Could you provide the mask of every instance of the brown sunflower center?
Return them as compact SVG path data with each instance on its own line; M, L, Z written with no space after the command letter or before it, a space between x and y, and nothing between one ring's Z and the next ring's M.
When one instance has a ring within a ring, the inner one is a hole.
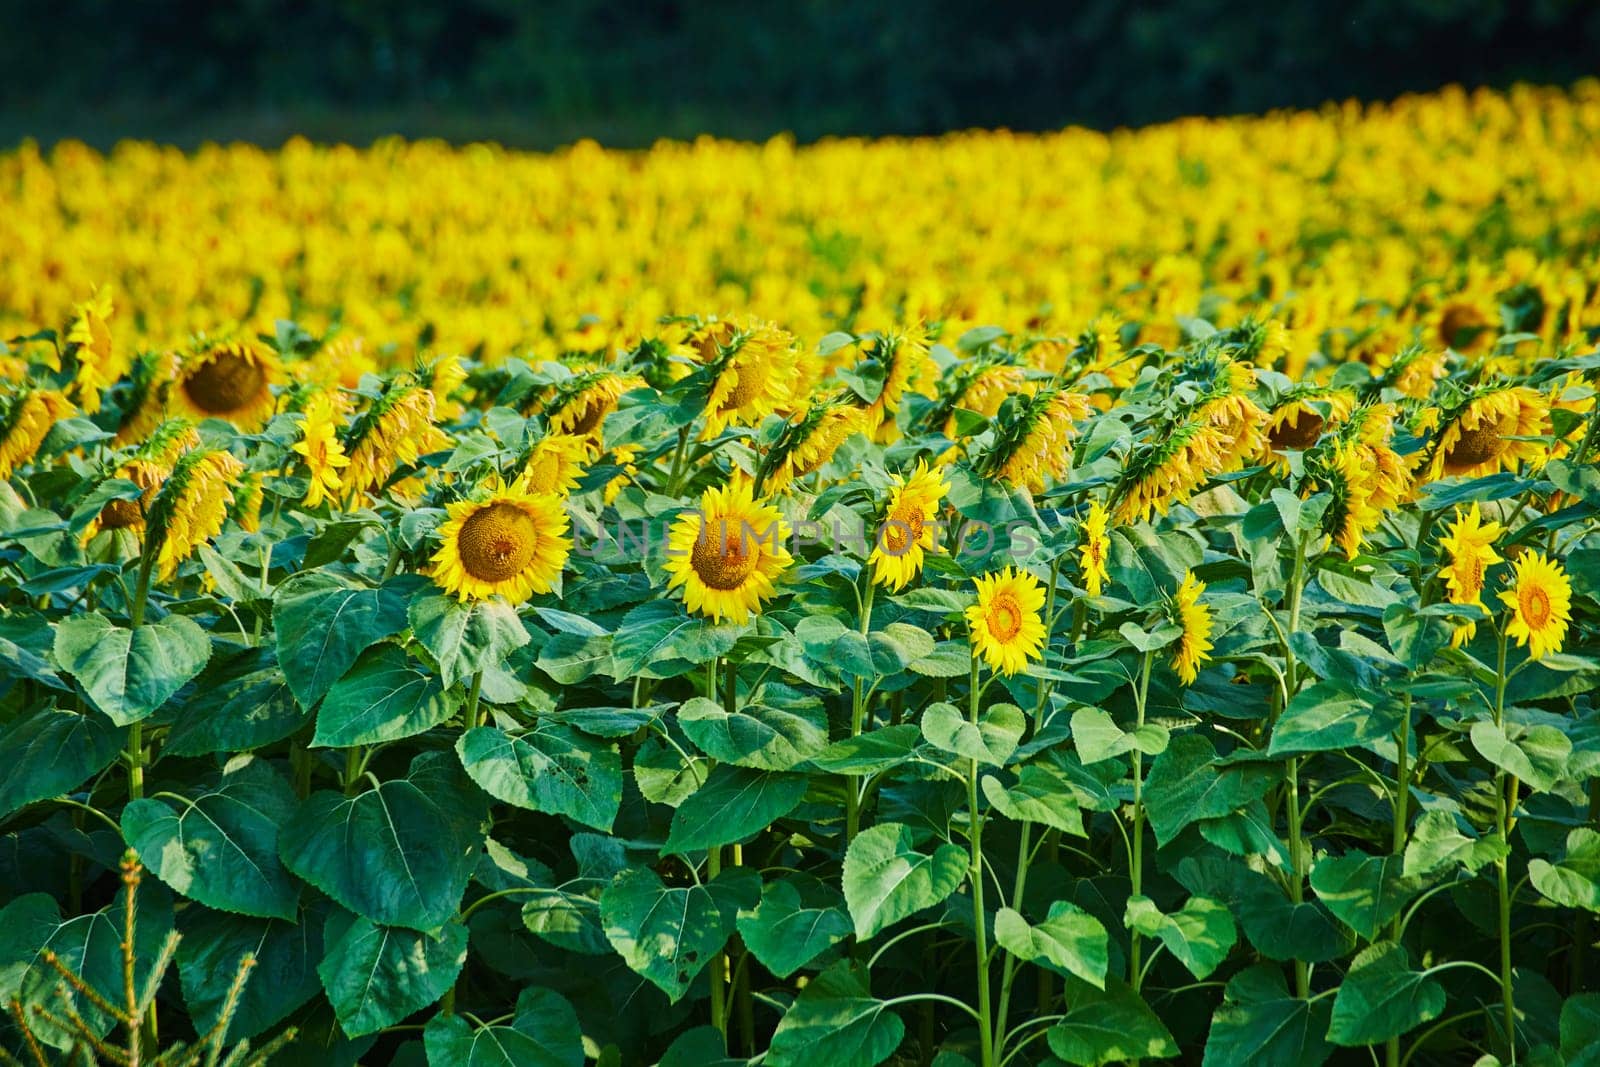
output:
M521 573L533 559L539 542L539 533L534 520L520 508L512 504L499 502L480 509L466 519L459 534L459 552L463 568L476 579L489 582L505 581Z
M759 399L765 391L770 372L762 360L747 360L737 367L737 381L728 394L723 406L725 410L738 410Z
M1474 429L1462 429L1457 441L1447 452L1444 461L1444 467L1447 473L1461 473L1497 458L1507 446L1507 442L1500 435L1498 423L1482 422Z
M1481 311L1471 305L1457 304L1449 307L1441 315L1439 329L1439 339L1445 346L1460 349L1471 344L1490 325Z
M596 430L607 413L607 408L604 403L596 399L579 399L583 406L577 409L579 413L571 424L570 433L578 435L590 434Z
M1324 418L1314 411L1303 410L1294 423L1283 422L1269 432L1269 442L1275 450L1305 450L1317 441L1324 426Z
M187 396L201 411L211 414L226 414L247 406L259 397L266 385L265 371L259 362L247 355L226 351L209 360L185 379L182 386Z
M1546 590L1536 586L1525 586L1518 591L1519 611L1525 623L1530 629L1537 630L1541 629L1549 623L1553 613L1550 599Z
M1001 593L989 605L987 616L988 627L992 636L1001 643L1009 643L1020 634L1023 622L1022 610L1015 597L1008 593Z
M730 590L740 588L755 570L758 562L759 548L738 531L724 528L718 529L706 524L691 553L691 565L703 583L714 590Z
M121 529L139 525L144 519L142 507L139 501L131 500L114 500L105 505L99 517L99 522L102 529Z
M890 555L900 555L905 553L909 547L919 542L924 528L924 521L920 512L914 508L902 507L891 512L885 524L883 535L884 548Z

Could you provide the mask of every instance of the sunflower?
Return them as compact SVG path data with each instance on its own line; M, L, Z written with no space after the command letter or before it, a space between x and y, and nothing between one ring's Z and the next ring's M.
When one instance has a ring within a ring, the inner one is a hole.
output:
M1089 414L1092 405L1084 394L1052 387L1019 399L1012 410L1013 414L1000 420L993 445L980 463L981 473L1016 487L1039 491L1044 488L1047 478L1062 479L1070 469L1073 439L1077 433L1076 422Z
M415 464L423 454L448 448L450 440L434 425L435 399L431 391L407 376L387 384L383 392L351 426L340 443L350 461L341 477L347 503L353 506L365 493L379 490L387 483L398 468Z
M882 366L883 385L877 397L868 404L865 410L863 430L881 441L895 437L894 419L906 392L918 392L935 387L940 377L939 369L932 359L926 337L919 328L901 332L893 332L863 341L861 349Z
M87 526L79 539L85 546L103 531L126 530L134 534L142 534L146 525L146 515L180 455L199 446L200 438L188 420L174 419L162 423L130 457L115 468L111 477L130 480L143 491L138 499L109 501Z
M1474 501L1469 512L1456 511L1456 518L1440 541L1440 547L1450 554L1449 562L1443 569L1451 603L1485 608L1482 598L1487 568L1504 560L1493 548L1494 543L1505 531L1499 522L1483 523L1479 504ZM1476 634L1476 621L1469 621L1456 627L1452 640L1452 647L1460 647Z
M691 612L743 624L762 602L776 594L775 582L793 561L785 546L790 531L777 508L755 499L751 482L737 473L725 487L707 489L702 496L700 509L680 516L669 530L666 569L670 577L668 589L683 587L685 604Z
M328 388L357 389L363 375L378 373L380 367L362 337L345 334L326 341L303 365L309 380Z
M938 551L933 522L950 487L941 472L929 470L925 460L921 460L909 478L896 475L877 543L867 559L874 569L873 581L899 591L921 572L925 551Z
M621 396L643 384L643 379L606 370L593 370L579 374L556 389L553 396L536 404L534 409L545 416L549 432L584 436L600 444L604 419L618 407Z
M1268 416L1265 437L1257 456L1259 462L1271 465L1280 474L1288 471L1288 461L1283 451L1307 451L1316 444L1324 432L1336 426L1349 415L1355 405L1355 397L1347 391L1313 386L1292 389L1272 409Z
M1197 422L1215 427L1224 443L1222 468L1215 473L1227 473L1242 468L1246 457L1259 453L1263 442L1262 426L1268 417L1248 394L1256 384L1255 369L1247 364L1225 359L1216 371L1211 387L1202 396L1193 417Z
M701 436L706 439L714 438L731 424L753 426L789 401L791 381L796 373L797 350L793 336L769 323L755 322L741 324L717 322L703 330L696 340L702 360L713 367L714 379L705 409L706 422Z
M637 458L640 446L620 445L611 450L612 461L623 471L609 480L602 491L603 502L607 505L613 504L622 491L638 474L638 469L632 461Z
M191 449L178 458L170 475L151 505L148 524L151 540L147 545L147 552L154 546L156 571L163 581L170 580L181 563L192 555L198 545L213 538L221 531L234 498L233 488L243 473L243 464L227 451Z
M1424 400L1431 394L1436 383L1446 374L1446 353L1442 350L1432 350L1419 346L1412 346L1396 355L1385 374L1385 381L1402 395L1411 399Z
M226 515L244 531L253 533L259 530L261 509L264 499L262 477L259 472L251 472L241 476L233 489L233 500Z
M350 463L339 437L346 406L342 394L320 389L306 401L300 440L290 447L303 458L309 473L309 486L302 506L315 509L326 500L338 500L343 485L340 471Z
M1047 633L1042 614L1046 596L1042 583L1028 572L1008 565L1005 569L975 578L978 600L965 611L974 648L994 670L1010 676L1024 668L1029 660L1041 658Z
M1537 660L1561 649L1571 616L1571 585L1560 563L1531 550L1521 553L1515 564L1512 588L1499 594L1503 603L1511 609L1511 618L1505 632L1521 646L1528 646L1531 658Z
M1090 596L1097 597L1101 595L1109 578L1107 566L1110 545L1107 533L1109 515L1102 503L1096 500L1090 502L1089 511L1081 526L1080 564L1084 586Z
M585 472L590 453L591 444L588 438L569 434L548 434L532 446L527 453L517 482L520 487L532 493L544 493L565 497L578 487L579 481Z
M31 461L54 424L73 413L73 406L60 391L26 388L11 395L0 411L0 479L9 479L17 468Z
M1323 528L1329 538L1344 551L1348 559L1355 559L1365 538L1380 526L1383 513L1374 503L1375 482L1372 471L1365 464L1363 451L1353 442L1337 441L1322 462L1308 465L1316 472L1310 480L1315 486L1329 491L1332 501L1323 515Z
M1210 639L1213 631L1213 623L1209 607L1199 601L1207 586L1196 578L1191 570L1187 572L1173 602L1174 620L1182 629L1171 665L1184 685L1191 685L1196 679L1199 666L1210 658L1209 653L1213 647Z
M1223 469L1231 444L1216 427L1190 421L1153 436L1152 440L1135 451L1126 462L1113 491L1112 517L1121 526L1149 517L1154 513L1165 515L1172 505L1186 500L1215 473Z
M114 307L110 290L95 289L87 301L75 305L64 339L78 364L72 390L76 403L85 414L93 415L100 410L102 390L119 379L126 368L126 358L117 358L107 321L113 313Z
M955 412L957 408L974 412L986 418L994 417L1007 397L1030 392L1023 369L1014 365L997 364L983 368L965 379L958 391L951 396L948 405L940 405L947 408L941 432L948 438L955 439L957 435L957 421Z
M1496 385L1479 390L1464 404L1434 417L1439 428L1425 454L1424 479L1430 481L1452 476L1475 478L1505 470L1514 472L1523 461L1538 466L1546 456L1539 442L1511 438L1544 436L1550 431L1549 408L1545 397L1529 387Z
M771 492L782 492L796 479L811 473L829 461L849 437L864 429L864 411L853 402L853 394L845 393L835 397L813 401L786 423L764 460L763 488Z
M513 604L521 603L534 593L548 593L565 566L572 544L568 531L568 519L559 498L551 494L537 494L493 479L468 499L449 505L447 521L438 528L441 546L432 558L434 580L444 591L463 600L484 599L497 594Z
M257 429L267 421L275 408L271 385L282 375L278 357L262 345L249 341L229 341L194 350L180 359L175 376L166 389L168 410L197 419L216 418L228 421L245 431Z
M1491 288L1480 282L1469 285L1461 291L1439 301L1424 318L1423 325L1428 342L1471 356L1482 355L1490 350L1499 336L1500 318L1498 302Z
M129 375L132 385L130 401L125 407L125 413L112 444L125 447L139 444L166 419L166 392L181 359L174 353L143 353L133 361Z
M454 355L444 355L419 370L419 379L434 393L437 418L446 421L458 419L465 409L461 402L454 399L454 395L467 380L468 374L459 357Z

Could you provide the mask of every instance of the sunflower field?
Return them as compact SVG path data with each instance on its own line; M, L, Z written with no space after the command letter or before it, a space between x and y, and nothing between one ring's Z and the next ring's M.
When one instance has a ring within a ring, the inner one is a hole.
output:
M863 1067L1079 1064L1595 1064L1600 1040L1600 418L1600 84L1588 82L1114 131L751 145L704 140L620 153L585 143L550 155L392 140L368 147L22 147L0 155L0 1005L0 1063Z

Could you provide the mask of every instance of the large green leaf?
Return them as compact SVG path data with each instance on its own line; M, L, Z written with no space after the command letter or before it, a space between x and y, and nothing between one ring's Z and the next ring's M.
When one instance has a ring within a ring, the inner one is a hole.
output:
M1248 940L1265 958L1283 961L1298 959L1310 962L1326 962L1345 954L1353 945L1353 935L1337 921L1320 901L1313 899L1294 904L1276 883L1262 876L1256 876L1249 888L1240 895L1235 914Z
M718 761L761 770L786 771L823 751L828 745L827 718L820 704L798 709L746 705L730 716L719 702L698 697L685 702L677 711L677 723L700 750Z
M759 962L779 978L786 978L852 933L851 921L843 909L832 905L815 906L807 904L793 880L782 879L765 883L758 907L738 915L737 928L746 946Z
M634 609L624 617L611 642L612 663L609 671L615 678L650 677L674 677L688 672L715 657L727 655L738 641L744 627L732 624L720 624L689 614L680 602L673 600L654 600Z
M513 607L497 599L463 603L457 597L431 596L413 600L408 610L408 618L414 635L437 663L442 684L447 688L472 676L476 671L501 667L512 652L530 642L530 636Z
M1380 932L1425 884L1420 878L1406 876L1403 872L1404 858L1392 855L1370 856L1358 853L1349 853L1336 857L1322 857L1310 872L1310 883L1319 898L1333 914L1366 940L1375 940Z
M1269 754L1277 757L1309 752L1336 751L1359 747L1369 747L1376 742L1391 740L1399 727L1405 709L1397 699L1380 696L1375 700L1365 692L1339 681L1321 681L1295 695L1273 728Z
M189 906L178 916L182 938L177 951L177 963L184 1001L198 1030L206 1031L218 1023L240 963L247 955L255 961L239 998L228 1031L229 1043L257 1036L277 1024L321 991L316 968L323 955L323 920L315 914L302 915L298 922L253 918Z
M859 777L876 774L907 762L918 747L921 737L919 727L908 723L880 728L834 742L810 759L810 764L826 772Z
M134 800L125 806L120 819L126 841L138 852L146 867L175 891L211 908L257 917L291 920L297 915L299 890L277 856L278 831L298 805L289 785L264 762L246 757L246 762L226 768L215 785L191 798L167 797Z
M864 940L911 914L944 901L968 875L969 861L964 851L953 844L942 844L930 855L916 851L911 828L899 823L881 823L860 832L850 844L843 863L843 889L857 938Z
M1443 986L1425 973L1412 970L1405 948L1393 942L1383 942L1369 947L1355 958L1335 997L1328 1037L1335 1044L1349 1046L1374 1044L1405 1033L1438 1017L1445 1010L1446 994Z
M1066 1063L1091 1067L1122 1060L1153 1059L1177 1056L1179 1049L1168 1029L1138 994L1120 980L1108 979L1104 991L1085 985L1074 985L1067 995L1068 1008L1063 1018L1048 1029L1047 1040L1051 1051Z
M715 897L706 886L667 887L649 868L633 868L622 873L601 893L600 910L606 937L630 968L651 982L675 1002L683 996L693 980L723 946L728 936Z
M587 895L557 888L543 889L535 887L533 891L519 895L523 902L522 921L529 930L558 948L585 955L598 956L610 954L610 947L600 920L598 894Z
M985 776L981 782L983 791L993 808L1005 817L1019 821L1038 823L1074 836L1086 836L1078 799L1072 785L1063 772L1047 764L1031 763L1020 768L1016 782L1007 788L995 776Z
M1553 863L1542 857L1531 860L1528 869L1530 881L1543 896L1559 905L1600 912L1600 833L1586 827L1577 827L1567 834L1565 855L1557 862Z
M336 912L328 917L324 933L325 955L316 970L342 1029L351 1038L373 1033L394 1024L441 998L454 984L467 958L468 930L453 919L432 933L376 924L363 917Z
M510 1025L472 1026L460 1015L436 1015L424 1029L424 1042L430 1067L582 1067L585 1058L580 1021L570 1002L552 990L530 986L520 993Z
M1600 1067L1600 993L1584 993L1569 997L1562 1006L1559 1018L1560 1051L1565 1061L1565 1067Z
M1150 823L1158 843L1164 846L1193 821L1225 816L1264 796L1278 774L1277 770L1261 764L1245 763L1216 767L1217 754L1210 740L1199 733L1187 733L1173 738L1167 749L1152 765L1145 787L1145 801Z
M1064 972L1073 974L1099 989L1103 989L1107 970L1109 937L1102 923L1084 910L1069 902L1059 900L1052 903L1045 921L1031 926L1020 913L1008 907L1002 909L995 915L994 930L996 943L1019 959L1027 961L1043 960Z
M173 755L195 756L251 750L286 739L307 721L307 714L295 698L271 649L257 649L223 663L214 658L194 684L192 698L187 700L172 725L162 752Z
M1160 939L1163 945L1199 980L1204 980L1227 956L1237 938L1234 922L1226 906L1215 900L1198 896L1190 897L1178 911L1164 915L1149 897L1133 896L1126 905L1125 922L1129 928Z
M1158 723L1147 723L1130 731L1124 731L1106 711L1095 707L1083 706L1074 711L1071 720L1071 733L1081 762L1086 765L1093 764L1136 750L1153 757L1164 752L1170 740L1169 732L1166 727Z
M1472 873L1507 854L1506 845L1496 836L1477 838L1467 836L1460 828L1457 817L1447 811L1425 811L1414 825L1404 853L1402 872L1406 877L1428 877L1459 866Z
M1293 997L1287 990L1281 968L1259 964L1235 975L1227 984L1224 1001L1213 1014L1210 1033L1205 1047L1203 1067L1235 1067L1246 1063L1252 1067L1319 1067L1334 1051L1325 1038L1330 1018L1330 1004L1323 1000L1305 1000Z
M8 723L0 731L0 766L6 769L0 777L0 818L32 802L70 792L110 765L124 745L126 730L103 716L45 708L21 721Z
M925 710L921 719L922 734L929 743L940 750L991 766L1002 766L1014 752L1026 728L1026 719L1021 710L1012 704L997 704L985 710L975 724L950 703L933 703Z
M609 832L620 806L622 791L622 768L616 745L593 740L563 725L539 720L528 730L516 735L495 727L477 727L461 735L455 746L462 765L475 782L495 798L522 808L566 816L593 828Z
M1469 734L1474 748L1493 765L1515 776L1535 790L1548 791L1565 776L1572 749L1571 742L1562 731L1550 725L1535 725L1512 740L1500 726L1482 720L1473 725Z
M330 687L317 714L313 745L340 748L394 741L419 734L447 721L462 704L457 691L447 690L439 677L411 660L400 646L387 642L364 652L351 670Z
M857 962L839 961L809 982L785 1013L773 1035L765 1062L773 1067L809 1067L822 1063L833 1067L874 1067L892 1056L904 1037L904 1022L870 993L866 968Z
M415 579L403 578L376 588L354 587L324 570L295 575L279 586L274 595L273 619L278 660L294 694L304 708L310 709L371 645L404 629L408 624L406 608L409 597L418 586Z
M809 785L805 775L750 770L723 764L715 767L701 786L681 803L673 815L668 836L662 850L664 855L683 853L737 842L763 829L791 812L798 806Z
M150 716L204 667L211 653L210 641L195 620L174 614L132 630L114 625L102 615L90 614L64 620L57 625L53 654L63 670L75 676L96 708L123 727Z
M279 831L279 852L286 867L350 910L375 922L421 930L434 930L454 916L474 866L482 836L483 805L475 789L448 753L426 752L414 759L408 777L389 781L351 797L325 792L313 793Z

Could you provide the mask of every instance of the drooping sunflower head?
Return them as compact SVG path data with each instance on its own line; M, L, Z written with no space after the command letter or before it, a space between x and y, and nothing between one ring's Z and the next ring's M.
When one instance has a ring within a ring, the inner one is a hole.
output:
M464 601L499 596L517 605L533 594L550 592L562 572L571 549L567 515L558 496L528 492L517 486L507 486L494 479L469 498L449 505L446 520L437 531L441 546L433 556L432 577L440 588Z
M7 395L0 396L0 479L9 479L16 469L33 459L45 437L56 423L74 412L72 405L62 393L56 390L25 388L16 391L6 390Z
M1446 373L1446 352L1442 349L1432 349L1419 345L1412 345L1398 352L1385 374L1384 382L1404 396L1416 400L1424 400L1430 396L1436 384Z
M1327 491L1332 499L1322 518L1323 530L1345 553L1347 558L1354 559L1366 537L1376 529L1382 520L1382 511L1374 505L1375 472L1366 465L1367 453L1355 442L1340 439L1331 441L1326 449L1319 449L1307 465L1308 481L1313 488Z
M864 430L864 412L849 392L834 397L813 401L787 422L764 461L765 471L763 486L771 492L783 492L796 479L811 473L827 463L851 436Z
M1429 481L1452 476L1479 477L1503 470L1514 471L1524 462L1539 466L1547 455L1543 446L1537 440L1517 440L1523 438L1541 437L1549 433L1549 410L1546 398L1527 386L1494 385L1476 390L1465 403L1438 414L1437 431L1426 453L1425 477Z
M643 384L642 378L601 369L582 372L558 387L551 396L537 403L533 409L545 415L549 432L589 437L597 444L601 442L603 424L606 417L616 409L622 396Z
M1471 356L1482 355L1490 350L1499 336L1500 322L1498 303L1491 288L1474 285L1441 299L1428 314L1424 323L1425 336L1430 343Z
M163 580L170 580L181 563L192 555L198 546L216 536L222 529L234 499L234 489L244 470L242 462L224 450L191 449L178 458L170 475L153 502L149 514L147 552L154 546L156 551L156 571Z
M1186 500L1215 473L1220 473L1227 461L1229 443L1216 427L1193 421L1163 429L1134 450L1125 463L1112 493L1114 521L1120 525L1150 518L1153 513L1165 515L1172 505Z
M380 490L399 467L414 465L423 454L449 447L449 439L435 424L435 399L431 391L408 376L400 376L386 385L383 392L350 426L341 444L350 461L341 477L346 501L354 505L365 493Z
M362 337L351 334L341 334L323 344L303 365L309 380L330 389L356 389L364 375L377 373L380 368L377 359Z
M196 419L215 418L225 420L246 431L257 429L267 421L275 409L272 387L282 376L278 357L264 346L248 340L236 340L201 346L181 357L175 376L167 389L168 410Z
M1288 462L1283 453L1287 451L1305 451L1315 446L1325 431L1331 429L1348 417L1355 405L1355 397L1347 390L1309 386L1293 388L1276 403L1268 415L1264 442L1258 454L1260 461L1274 466L1280 473L1288 469Z
M921 572L925 552L939 550L932 526L950 486L940 470L930 470L925 460L920 460L909 478L896 475L875 546L867 560L874 568L873 581L899 591Z
M974 578L978 601L965 609L974 652L982 656L992 669L1008 676L1014 675L1043 654L1046 634L1042 613L1046 600L1044 585L1029 572L1008 566L1002 570Z
M742 324L717 322L699 342L703 359L709 349L715 375L705 410L705 425L702 436L708 439L717 436L731 424L753 426L788 402L795 371L798 350L793 336L769 323L752 321Z
M1050 388L1016 399L996 416L994 443L979 461L980 473L1015 487L1041 491L1049 479L1062 479L1070 469L1078 422L1090 413L1091 405L1086 395L1062 388Z
M1536 660L1561 650L1571 616L1571 584L1559 561L1549 559L1537 551L1528 550L1520 554L1515 562L1511 588L1500 593L1500 600L1512 611L1505 633L1520 645L1528 647L1530 656Z
M669 530L666 570L670 577L668 589L683 589L685 605L691 612L741 624L760 610L762 602L776 595L776 582L793 561L788 549L789 527L776 507L754 498L752 482L737 473L724 487L707 489L702 495L700 509L680 516Z
M259 471L241 475L233 489L233 499L227 513L228 518L248 533L259 530L261 510L264 498L263 480Z
M1110 548L1108 533L1109 514L1100 500L1092 500L1081 527L1080 566L1084 586L1091 596L1097 597L1101 595L1109 578L1107 566Z
M1207 587L1188 571L1172 603L1173 620L1182 629L1171 665L1184 685L1191 685L1196 680L1199 667L1211 657L1213 624L1209 606L1199 600Z
M1263 443L1263 425L1267 420L1267 415L1249 394L1256 382L1255 369L1244 363L1224 358L1218 362L1211 381L1198 400L1193 418L1197 421L1215 427L1224 444L1222 474L1242 468L1246 458L1259 453Z
M923 393L935 389L940 377L938 368L932 359L927 337L920 327L888 332L862 341L861 350L882 367L883 385L878 395L866 408L873 435L880 440L892 438L895 433L894 420L907 391Z
M958 436L955 409L963 409L990 418L994 417L1007 397L1033 392L1021 367L1003 363L997 363L975 369L973 373L959 376L956 387L940 406L943 417L942 432L948 438L954 439Z
M64 335L64 340L77 364L72 389L77 405L86 414L92 415L100 410L102 390L116 381L127 370L127 359L115 351L108 321L112 316L114 308L110 290L96 288L87 301L74 305L71 318Z
M592 444L590 438L569 434L547 434L528 449L517 480L518 485L530 492L552 494L564 498L577 488L589 461Z
M86 545L102 531L125 530L138 534L145 530L147 513L178 459L184 452L199 447L200 439L190 421L183 419L172 419L164 422L123 462L114 469L113 477L130 480L142 490L140 498L115 500L107 503L85 529L80 539Z

